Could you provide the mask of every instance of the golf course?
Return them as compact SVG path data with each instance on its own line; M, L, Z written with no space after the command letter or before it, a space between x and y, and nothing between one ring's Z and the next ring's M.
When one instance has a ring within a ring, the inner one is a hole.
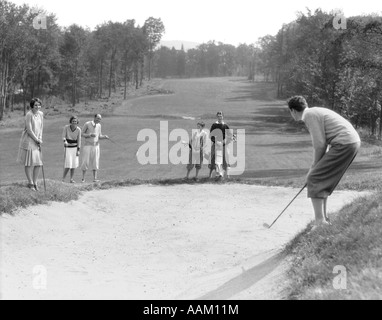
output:
M62 109L55 113L41 108L45 115L43 145L45 193L41 176L39 193L32 193L27 187L24 170L16 161L23 122L22 112L0 127L1 184L0 189L1 299L277 299L303 298L304 289L298 288L296 275L290 277L290 270L297 264L301 267L304 263L290 258L314 249L321 240L328 246L347 234L347 229L337 221L357 215L364 217L373 212L373 219L380 219L380 183L382 176L382 147L376 142L364 137L360 152L329 201L327 206L334 225L325 230L311 233L307 227L315 216L305 190L270 230L263 227L264 223L270 224L301 189L312 162L312 147L310 135L303 124L294 122L284 101L276 99L276 89L273 83L248 81L244 78L215 78L152 80L146 87L155 86L156 90L123 101L118 93L106 109L104 102L92 102L93 108ZM208 178L209 171L205 163L200 172L200 181L185 180L186 166L182 164L160 164L160 159L165 157L177 142L169 141L167 150L160 149L161 123L168 125L168 133L178 128L191 133L199 121L204 121L208 130L215 121L217 111L224 111L225 122L234 130L245 130L245 173L220 182ZM95 112L102 114L102 132L112 139L101 141L100 183L93 184L90 171L85 184L81 184L81 169L75 170L75 184L61 183L64 157L62 131L72 113L78 115L81 128L85 122L93 119ZM145 142L137 139L139 132L146 129L154 130L158 136L157 164L140 164L137 158L138 151ZM321 272L324 276L307 284L316 288L304 298L320 298L325 289L315 290L332 284L334 266L342 265L353 271L351 264L332 254L330 262ZM315 252L308 255L322 261ZM358 224L373 223L365 218ZM365 211L371 203L374 211ZM373 252L375 243L367 243ZM379 290L372 285L371 294ZM369 298L362 288L357 290ZM362 272L362 265L353 269ZM337 242L339 248L348 248ZM373 265L368 269L373 275ZM350 227L357 230L358 225Z

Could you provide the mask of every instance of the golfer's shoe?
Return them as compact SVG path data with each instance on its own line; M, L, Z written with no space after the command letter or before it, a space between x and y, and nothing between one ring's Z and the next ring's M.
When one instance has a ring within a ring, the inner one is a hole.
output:
M34 186L35 191L39 191L39 189L36 183Z
M28 184L28 188L32 191L37 191L34 184Z
M318 224L314 224L310 231L307 233L310 233L320 228L324 228L332 225L330 224L332 223L330 223L326 221Z

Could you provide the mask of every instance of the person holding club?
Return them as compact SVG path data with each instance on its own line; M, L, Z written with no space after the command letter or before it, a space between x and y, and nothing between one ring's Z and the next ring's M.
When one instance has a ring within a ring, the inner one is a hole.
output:
M315 228L319 226L331 224L327 214L327 200L334 190L355 158L361 146L361 141L359 135L350 122L335 112L326 108L318 107L309 108L305 98L301 96L294 96L288 100L288 105L291 115L295 121L303 121L308 129L311 136L313 147L313 163L307 176L308 197L311 199L315 215Z
M99 140L104 139L109 139L108 135L103 135L101 125L102 117L100 114L96 114L93 121L86 122L84 126L82 131L82 135L85 139L82 155L82 161L81 168L83 173L82 178L82 182L85 182L85 177L86 173L89 169L93 171L93 182L99 182L97 175L99 168L100 151Z
M42 101L37 98L33 98L30 102L30 110L25 117L25 123L20 142L17 162L25 166L25 173L28 180L28 188L34 191L38 191L37 181L40 173L40 169L43 165L41 147L43 143L42 136L43 138L44 115L41 111Z
M212 176L212 172L216 169L217 179L223 179L225 172L228 179L229 177L229 169L230 169L228 148L226 146L233 141L235 137L230 134L229 126L224 122L224 115L222 111L218 111L216 117L217 115L217 121L211 126L210 133L210 137L212 142L211 153L211 160L209 166L210 171L209 178L213 177Z
M70 183L75 183L74 179L74 174L75 170L79 165L79 160L81 145L81 130L78 126L79 120L76 116L72 116L69 121L70 124L64 127L62 136L64 144L64 151L65 149L64 158L64 162L63 183L70 169Z

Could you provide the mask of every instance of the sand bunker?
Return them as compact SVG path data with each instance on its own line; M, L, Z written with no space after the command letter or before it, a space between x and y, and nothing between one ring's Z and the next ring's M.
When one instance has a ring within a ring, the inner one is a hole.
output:
M276 274L272 274L282 263L277 255L281 248L313 219L313 212L305 191L270 230L262 228L263 223L271 223L297 193L299 189L242 185L204 185L158 186L136 186L114 190L89 192L78 201L67 204L58 203L21 210L14 217L6 215L0 218L1 228L1 278L0 291L2 299L253 299L278 299L274 286ZM363 194L337 191L329 200L330 211L335 211Z

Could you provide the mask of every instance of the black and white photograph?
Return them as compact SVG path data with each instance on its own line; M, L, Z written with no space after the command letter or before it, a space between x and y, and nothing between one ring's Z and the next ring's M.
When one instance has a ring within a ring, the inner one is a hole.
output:
M0 300L111 300L140 301L132 307L138 318L153 316L177 317L211 315L244 316L243 302L265 300L381 300L382 295L382 4L378 1L321 0L261 1L110 0L106 2L83 0L50 1L46 0L0 0Z

